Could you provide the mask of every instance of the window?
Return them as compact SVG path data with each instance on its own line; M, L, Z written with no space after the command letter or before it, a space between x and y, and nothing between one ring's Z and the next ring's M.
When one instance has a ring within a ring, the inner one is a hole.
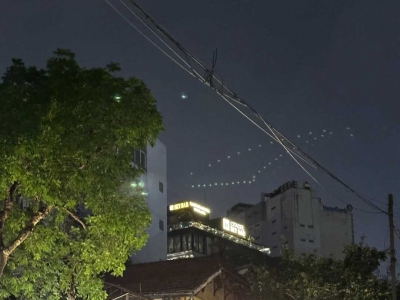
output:
M138 167L144 170L147 170L147 161L146 157L147 153L146 152L146 148L142 148L144 149L134 149L133 152L133 163Z
M309 240L310 243L314 243L314 240Z
M186 251L188 250L187 247L187 237L184 233L184 235L182 235L182 251Z
M271 211L275 210L276 206L273 206L271 209Z
M305 227L305 225L304 224L300 224L300 227Z
M276 245L272 247L274 248L272 249L277 249L278 246Z
M272 232L272 235L276 235L277 231L273 231L275 232Z
M276 222L276 220L272 220L271 224L272 222L272 224Z
M168 253L173 253L174 251L174 242L173 237L168 237Z
M285 231L287 228L287 226L284 226Z
M308 228L314 228L314 226L312 225L308 225Z
M163 192L163 183L161 182L159 182L159 190L162 194Z
M192 250L193 246L192 248L192 235L193 234L189 233L187 235L187 250Z
M181 237L179 236L174 236L174 252L180 252L181 250Z
M164 231L164 221L163 220L159 220L159 229L162 231Z
M307 240L305 239L301 239L302 242L305 242Z

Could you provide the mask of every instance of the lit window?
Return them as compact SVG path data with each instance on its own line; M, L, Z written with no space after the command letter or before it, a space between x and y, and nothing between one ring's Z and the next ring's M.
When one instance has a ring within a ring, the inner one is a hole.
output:
M163 183L161 182L159 182L159 190L162 194L163 192Z

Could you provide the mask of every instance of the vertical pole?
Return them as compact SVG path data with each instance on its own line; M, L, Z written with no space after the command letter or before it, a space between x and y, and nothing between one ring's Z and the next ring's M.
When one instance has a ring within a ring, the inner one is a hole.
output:
M389 193L388 200L388 211L389 219L390 241L390 268L391 274L392 296L392 300L397 300L396 289L396 259L394 241L394 231L395 229L393 217L393 195Z

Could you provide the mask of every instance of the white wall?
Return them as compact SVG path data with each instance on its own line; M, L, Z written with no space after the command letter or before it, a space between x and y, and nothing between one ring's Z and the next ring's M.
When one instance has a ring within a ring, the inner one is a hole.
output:
M146 245L137 253L131 258L133 263L140 263L163 260L167 260L167 157L166 148L164 144L157 140L154 146L155 147L147 146L147 172L143 177L143 181L145 184L145 189L148 194L146 200L151 214L152 220L151 226L148 229L149 238ZM164 223L164 230L160 230L160 220ZM160 181L163 185L163 192L160 191L159 186Z

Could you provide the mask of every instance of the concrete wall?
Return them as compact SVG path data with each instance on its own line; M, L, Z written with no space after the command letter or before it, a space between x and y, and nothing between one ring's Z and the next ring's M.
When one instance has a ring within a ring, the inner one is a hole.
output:
M145 190L148 194L146 200L151 214L152 220L151 226L148 229L149 238L144 248L143 248L131 258L133 263L142 263L167 259L167 174L167 154L165 145L158 140L154 146L155 147L147 146L147 171L142 179L145 185ZM163 231L160 227L160 221L163 221ZM160 191L160 181L163 186L163 191Z
M344 257L343 251L344 249L344 245L349 245L354 242L353 231L352 214L350 211L346 212L324 211L321 211L321 255L331 257L340 258Z
M343 245L348 245L353 243L353 228L351 211L344 212L324 210L320 199L315 191L309 188L308 184L298 183L298 188L291 188L271 198L266 197L263 193L262 201L245 211L233 216L229 216L232 220L245 225L247 235L255 238L254 242L270 248L272 257L281 256L282 246L282 235L289 248L294 249L296 255L307 255L311 254L327 256L338 258L342 258Z

